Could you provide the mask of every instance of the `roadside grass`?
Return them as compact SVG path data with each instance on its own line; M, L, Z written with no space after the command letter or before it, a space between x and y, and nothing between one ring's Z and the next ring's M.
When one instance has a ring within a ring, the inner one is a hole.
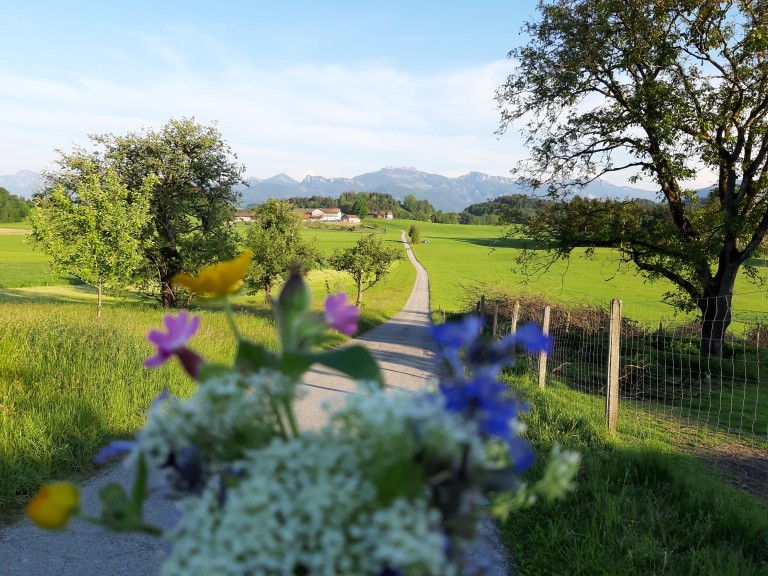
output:
M167 386L173 394L188 396L194 385L173 362L157 370L145 370L142 365L151 350L145 339L146 331L159 325L159 310L139 305L114 306L97 322L90 304L27 303L21 304L0 304L0 374L0 518L7 520L18 512L21 506L42 482L55 478L77 477L92 471L91 459L100 447L111 439L132 436L142 424L151 399ZM200 311L202 326L192 345L210 361L227 361L234 353L234 343L223 315L213 311ZM272 346L276 344L275 333L270 319L258 312L238 314L243 333L256 340Z
M511 551L519 574L554 574L584 575L607 574L637 574L768 575L768 508L765 501L730 486L724 472L678 450L666 440L666 431L640 424L640 418L623 413L618 435L608 433L604 424L604 399L580 393L554 381L543 391L527 377L513 377L514 386L522 391L532 408L524 417L528 427L526 435L542 457L528 474L533 479L542 475L544 456L555 443L582 452L583 462L576 480L576 491L564 500L551 503L539 502L533 508L515 513L502 528L502 540Z
M92 459L100 447L113 439L133 436L142 425L151 399L167 386L174 395L189 396L195 387L174 361L157 370L144 370L142 364L153 351L146 341L147 330L159 326L163 311L148 299L124 293L107 294L101 321L95 319L95 290L88 285L0 289L0 405L0 524L16 519L24 503L41 484L55 478L79 479L93 473ZM393 316L404 306L415 282L415 271L406 259L396 263L389 277L364 294L360 329L361 333ZM191 308L202 317L202 327L191 344L203 357L212 362L230 362L234 352L234 342L218 301L195 300ZM248 338L274 348L278 340L263 292L253 295L238 295L232 299L241 332ZM313 309L320 313L326 293L344 291L354 298L355 286L349 275L327 270L312 271L308 278L313 295ZM347 340L340 333L331 344Z

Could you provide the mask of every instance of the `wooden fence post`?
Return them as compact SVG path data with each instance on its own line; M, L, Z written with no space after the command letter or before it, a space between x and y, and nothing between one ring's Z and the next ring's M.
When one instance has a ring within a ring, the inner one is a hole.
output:
M512 319L511 321L510 334L514 334L516 333L519 314L520 303L517 300L514 302Z
M498 318L499 306L498 299L494 303L493 319L492 328L492 339L496 338L498 322Z
M622 301L614 298L611 302L609 335L608 372L606 396L606 419L609 430L615 432L617 428L618 417L619 385L620 346L621 320L621 313Z
M484 318L485 314L485 294L481 295L481 299L479 304L479 308L480 316Z
M539 354L539 368L538 372L539 386L541 389L545 389L546 372L547 352L542 350ZM543 310L542 332L546 335L549 335L550 313L550 306L545 306Z

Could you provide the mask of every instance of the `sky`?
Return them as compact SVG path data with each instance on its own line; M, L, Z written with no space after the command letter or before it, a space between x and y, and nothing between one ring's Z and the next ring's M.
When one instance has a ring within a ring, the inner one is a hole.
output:
M493 94L514 68L506 53L525 40L520 31L524 21L535 16L535 0L410 2L254 1L208 1L56 2L0 0L3 25L0 42L0 176L53 167L57 148L68 152L76 145L88 146L88 134L123 134L161 126L172 118L191 117L206 125L214 122L251 177L266 178L282 172L300 181L305 176L351 177L388 166L408 166L452 177L475 171L504 177L527 152L513 129L500 138L495 134L500 116ZM626 185L625 177L613 175L608 181Z

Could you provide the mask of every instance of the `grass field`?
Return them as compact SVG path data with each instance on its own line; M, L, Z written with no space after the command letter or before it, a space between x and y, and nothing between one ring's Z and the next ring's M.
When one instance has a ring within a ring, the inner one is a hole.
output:
M642 278L624 266L618 274L616 253L608 249L597 249L593 258L586 258L583 253L574 253L569 263L558 262L545 274L528 282L522 274L513 270L518 252L516 240L497 241L504 228L496 226L476 226L440 224L417 222L422 239L429 242L412 246L414 253L430 274L431 307L433 311L442 310L449 312L465 311L471 301L477 301L481 295L478 286L493 284L507 287L512 292L539 295L553 302L599 304L607 307L612 298L620 298L628 304L624 307L630 315L647 315L652 312L669 316L673 311L670 306L660 303L664 293L671 289L672 285L665 281L645 283ZM757 287L742 276L737 282L735 293L745 293L734 299L734 310L736 314L752 311L768 314L768 304L765 300L766 291ZM413 221L394 220L386 225L408 230Z
M573 496L555 504L540 503L528 511L519 512L502 528L502 538L512 552L519 574L644 574L768 575L768 511L762 501L730 486L724 473L676 449L668 440L673 423L648 426L645 405L622 405L618 436L604 430L604 397L580 392L554 380L544 392L522 375L525 363L520 362L514 381L530 402L527 436L542 454L555 442L582 451L584 460ZM25 499L42 482L53 477L81 477L92 473L91 459L96 449L111 438L131 436L140 425L150 400L166 384L177 394L190 394L192 385L174 364L152 372L137 368L151 351L145 340L146 330L158 325L162 310L147 300L110 294L100 323L95 321L94 291L88 286L40 286L0 289L0 470L0 521L12 519ZM432 310L466 311L479 285L498 283L563 302L607 302L615 296L634 303L658 301L667 287L646 284L633 273L612 276L616 266L609 251L598 251L594 260L575 255L565 276L561 267L525 287L512 269L516 249L510 241L490 248L502 230L498 227L445 225L418 222L422 237L429 242L412 247L429 272ZM397 263L387 281L364 295L363 327L375 325L398 311L407 300L416 274L406 260ZM192 342L208 359L225 361L233 352L227 329L216 303L196 302L204 327ZM274 331L261 294L237 296L234 300L240 324L247 336L274 346ZM316 270L308 275L317 307L328 290L354 292L352 279L330 270ZM326 229L306 232L317 237L324 253L352 246L368 229L352 231ZM409 230L411 221L387 221L384 239L399 243L399 229ZM753 294L736 306L756 307L760 298ZM23 263L24 254L40 255L24 244L16 255ZM736 290L755 290L741 280ZM0 271L6 258L0 243ZM530 477L540 476L541 468L536 467Z
M604 399L575 392L562 385L553 384L543 391L528 378L515 377L512 384L524 393L532 409L524 418L528 426L527 435L541 454L546 454L554 443L581 451L583 458L575 492L565 500L553 503L540 502L530 509L516 513L502 528L502 539L512 552L518 573L525 575L553 574L584 575L636 574L640 575L685 574L721 576L768 575L768 508L764 501L730 486L723 472L677 450L668 442L666 432L658 428L633 425L640 420L630 415L618 436L609 435L604 427ZM539 462L530 473L531 478L539 477L543 469Z
M50 258L41 252L34 250L24 234L4 234L0 232L0 288L68 284L77 283L76 279L67 276L59 278L51 276ZM14 230L9 225L0 230Z
M189 395L194 386L173 362L154 372L141 368L152 348L146 343L146 331L161 324L162 310L150 299L124 293L107 293L100 323L95 318L96 293L92 287L84 285L46 286L41 278L34 287L18 287L24 277L15 269L10 283L17 287L0 287L0 471L0 522L13 520L31 493L43 482L53 478L78 478L93 473L91 461L97 450L111 439L131 436L142 426L149 402L166 385L176 394ZM404 305L415 281L415 269L404 259L396 263L388 277L365 294L361 314L360 331L367 330L397 313ZM195 300L192 307L202 316L202 329L191 343L206 359L216 362L230 361L235 348L218 301ZM244 336L272 347L276 346L276 333L262 293L235 296L232 300ZM344 291L355 297L355 284L349 275L329 270L315 270L308 275L316 310L321 310L326 293ZM317 231L323 251L352 246L361 234L323 230ZM37 265L48 266L45 258L22 243L14 243L18 250L4 252L0 243L0 270L7 270L2 263L13 258L23 265L38 256ZM399 233L387 232L385 240L399 243ZM24 236L0 236L18 240Z

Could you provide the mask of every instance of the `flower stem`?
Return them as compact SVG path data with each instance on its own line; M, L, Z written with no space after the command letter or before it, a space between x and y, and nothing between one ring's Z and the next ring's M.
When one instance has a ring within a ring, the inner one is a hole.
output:
M293 412L292 398L283 398L284 405L286 414L287 414L293 437L297 437L300 435L294 413Z
M228 322L235 336L238 341L242 340L242 336L240 333L235 320L231 304L228 298L225 298L225 311Z

